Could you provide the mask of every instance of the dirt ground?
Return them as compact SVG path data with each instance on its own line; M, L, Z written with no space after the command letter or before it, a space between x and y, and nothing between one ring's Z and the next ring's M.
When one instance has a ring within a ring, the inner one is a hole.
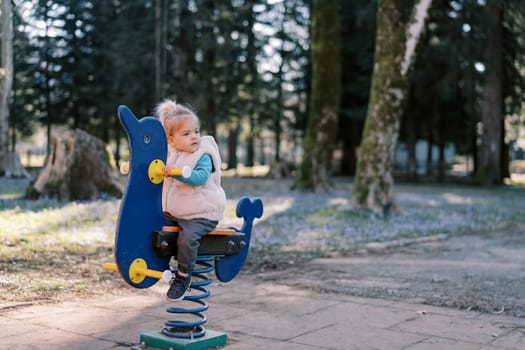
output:
M397 300L501 314L517 317L525 317L525 224L511 226L504 230L466 235L437 235L422 239L404 240L385 243L371 243L357 248L346 256L305 260L299 259L294 263L270 263L251 269L247 266L242 273L255 274L259 278L281 284L286 284L331 293L341 293L358 296ZM32 294L24 295L23 299L13 301L39 300L43 302L67 298L90 297L96 294L112 294L145 292L126 287L121 279L116 276L106 280L99 288L80 291L74 290L49 291L50 297L38 289L23 289Z
M481 233L477 235L451 236L439 235L423 241L401 241L384 244L371 244L345 257L314 259L300 266L294 266L283 269L278 267L260 273L261 278L279 283L328 292L406 301L521 317L525 317L525 225L511 227L501 232Z

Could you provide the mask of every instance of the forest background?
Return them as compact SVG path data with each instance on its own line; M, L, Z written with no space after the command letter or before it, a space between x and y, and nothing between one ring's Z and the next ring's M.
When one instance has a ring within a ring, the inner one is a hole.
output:
M520 135L524 120L523 114L525 5L519 0L393 1L319 1L316 9L310 1L293 0L221 1L200 0L176 1L82 1L76 0L44 1L29 0L12 2L13 59L12 92L9 96L8 130L2 128L2 154L14 149L38 129L46 130L47 149L35 151L48 154L51 132L55 127L80 128L111 145L117 162L127 158L125 136L116 116L116 106L126 104L139 116L152 114L154 106L164 98L174 98L195 108L203 121L203 131L219 138L227 168L282 163L295 170L305 159L330 158L321 165L328 175L357 175L358 157L368 115L381 101L371 101L374 61L378 67L380 55L397 63L392 47L380 42L380 28L399 27L407 34L411 22L423 19L424 33L418 42L409 74L402 76L406 95L402 99L402 112L382 111L383 115L398 114L393 133L383 124L375 125L376 139L391 138L388 144L405 156L394 159L371 159L368 163L387 163L382 172L414 181L420 180L445 181L456 161L461 158L467 180L481 184L501 184L509 175L511 160L523 157ZM335 124L314 122L312 138L329 136L316 147L331 151L328 156L308 146L308 123L315 119L315 85L327 77L327 70L315 76L315 66L340 69L323 87L335 86L338 95ZM316 28L333 28L338 35L315 37ZM332 44L333 48L315 55L316 41ZM296 187L323 189L307 174L314 183L295 183ZM424 2L430 7L421 17L415 9ZM418 156L420 142L426 145L426 157ZM446 158L446 149L452 145L455 158ZM329 10L315 27L315 16L325 13L323 8ZM30 159L32 150L24 150L21 155ZM397 41L407 44L410 34ZM380 204L388 208L388 200Z

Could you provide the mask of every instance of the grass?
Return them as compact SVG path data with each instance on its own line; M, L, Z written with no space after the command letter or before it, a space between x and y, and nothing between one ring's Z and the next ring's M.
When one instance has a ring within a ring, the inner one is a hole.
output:
M383 219L368 212L349 208L352 183L348 178L336 179L333 193L318 194L289 191L291 180L250 179L225 176L223 182L228 198L226 218L220 225L240 227L241 221L234 217L236 201L243 195L262 198L264 205L264 216L255 225L246 271L258 272L262 269L282 267L306 259L322 256L344 255L364 243L385 241L438 234L456 235L503 228L525 222L524 188L507 186L491 189L482 189L462 186L396 185L396 196L401 212ZM136 292L127 288L116 273L103 270L101 264L113 261L113 241L119 206L119 199L64 203L53 200L30 201L18 199L28 183L0 180L0 304L8 302L49 302L69 297L88 296L96 294Z

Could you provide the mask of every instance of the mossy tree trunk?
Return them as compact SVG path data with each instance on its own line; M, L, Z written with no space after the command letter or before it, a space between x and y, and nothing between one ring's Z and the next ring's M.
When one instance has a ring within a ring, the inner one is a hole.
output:
M312 9L311 40L312 80L310 100L310 109L307 127L304 139L304 154L293 187L294 189L311 190L315 192L322 192L330 189L329 177L331 162L336 140L341 90L340 31L337 0L314 0Z
M359 148L357 169L354 184L353 200L359 206L373 211L379 214L386 214L391 210L397 209L393 191L394 187L393 170L395 150L399 132L401 118L404 112L409 90L410 75L418 42L425 26L425 22L432 0L415 0L412 7L406 5L406 0L380 0L378 6L375 57L375 62L368 110L361 144Z

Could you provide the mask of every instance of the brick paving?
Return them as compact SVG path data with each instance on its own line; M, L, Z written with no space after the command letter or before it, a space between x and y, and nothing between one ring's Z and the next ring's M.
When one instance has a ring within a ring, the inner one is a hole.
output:
M252 277L242 276L227 284L215 282L209 287L213 295L208 299L209 304L207 329L227 333L226 350L256 349L346 349L407 349L412 350L433 349L525 349L525 318L511 317L378 299L361 298L337 294L321 294L310 291L257 280ZM147 348L139 344L140 333L161 329L165 321L175 316L166 312L166 307L174 305L164 300L165 285L156 284L144 295L107 296L46 305L0 305L0 332L2 349L114 349Z

